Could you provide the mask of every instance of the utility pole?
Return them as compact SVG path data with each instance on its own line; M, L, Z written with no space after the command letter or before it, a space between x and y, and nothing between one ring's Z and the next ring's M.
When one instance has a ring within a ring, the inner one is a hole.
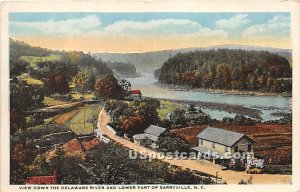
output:
M83 108L84 112L84 130L86 130L86 132L87 132L85 124L86 124L85 110L85 103L83 107L84 109Z

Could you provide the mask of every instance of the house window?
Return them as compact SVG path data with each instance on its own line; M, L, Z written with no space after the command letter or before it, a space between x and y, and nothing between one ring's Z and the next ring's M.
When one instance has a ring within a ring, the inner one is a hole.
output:
M248 144L248 152L251 152L252 150L252 145L250 144Z
M235 146L234 148L234 152L238 152L238 146Z
M212 143L212 148L215 148L215 143Z
M228 152L228 147L225 146L225 152Z
M200 145L203 145L203 140L201 139L200 141Z

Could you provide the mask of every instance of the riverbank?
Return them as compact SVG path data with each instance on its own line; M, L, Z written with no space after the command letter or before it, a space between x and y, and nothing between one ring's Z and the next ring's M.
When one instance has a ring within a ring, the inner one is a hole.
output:
M203 92L207 92L215 94L221 94L238 95L257 96L277 96L288 97L292 97L292 93L285 92L283 93L271 93L267 92L251 91L233 90L217 89L213 89L197 88L193 88L189 86L178 85L170 84L165 84L158 81L157 81L153 84L156 86L166 89L168 89L176 91L184 91Z
M170 101L171 102L183 104L185 105L192 104L195 106L201 106L201 108L207 108L205 109L224 111L229 113L233 113L238 114L243 116L247 116L252 118L260 120L261 118L261 111L258 109L254 109L246 107L239 105L234 105L222 103L205 102L201 101L196 101L182 100L168 99L160 98L160 100Z

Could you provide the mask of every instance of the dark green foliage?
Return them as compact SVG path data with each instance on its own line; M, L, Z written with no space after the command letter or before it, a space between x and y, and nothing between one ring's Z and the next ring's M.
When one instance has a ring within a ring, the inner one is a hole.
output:
M165 152L176 152L174 151L183 152L190 152L190 148L191 146L185 141L184 140L169 133L166 133L164 136L160 137L158 143L159 143L160 151Z
M44 99L44 93L43 86L39 85L29 85L24 81L20 81L16 79L14 79L10 84L10 120L11 134L12 134L19 128L24 128L26 127L25 120L25 115L24 115L27 110L34 109L42 106L42 102Z
M10 78L11 78L21 75L21 74L26 72L29 65L30 64L22 60L18 59L11 58L10 61Z
M101 78L107 75L112 75L113 73L111 69L107 67L106 63L102 62L101 60L97 60L89 54L86 54L82 52L68 52L68 54L65 54L61 61L63 61L67 63L69 63L74 66L78 66L81 69L85 69L87 68L91 70L89 71L92 71L96 77L97 78Z
M28 85L25 81L21 81L17 80L15 81L11 81L10 88L10 106L11 108L15 108L23 112L27 110L27 109L40 107L42 104L43 98L44 100L43 87L40 85Z
M137 110L137 114L143 116L145 120L145 126L148 126L152 124L157 124L159 120L159 118L157 110L158 109L160 105L160 101L157 99L151 98L147 98L149 99L146 99L142 102L140 104Z
M177 184L194 184L199 183L199 179L190 173L189 171L184 170L182 171L177 171L173 174L170 174L165 177L165 179L166 183Z
M280 56L264 51L228 50L230 49L218 49L220 50L198 51L182 54L178 54L166 61L163 65L161 69L156 72L157 77L159 73L159 81L169 84L183 85L195 88L235 89L239 90L243 90L275 92L282 92L291 91L291 82L292 72L288 60Z
M171 122L176 125L182 125L186 123L185 114L185 110L183 109L175 109L172 113L170 117Z
M248 126L257 124L257 121L255 119L244 117L246 116L236 115L234 118L224 117L222 121L222 123L234 123L236 124Z
M37 56L41 57L44 56L48 56L56 52L44 48L36 47L31 46L25 43L20 41L16 41L12 39L10 39L10 58L18 58L21 56L25 56L23 55L30 56Z

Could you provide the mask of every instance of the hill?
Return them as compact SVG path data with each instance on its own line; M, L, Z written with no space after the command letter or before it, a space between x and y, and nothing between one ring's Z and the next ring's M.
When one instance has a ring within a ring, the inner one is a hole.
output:
M270 92L282 92L291 91L291 82L292 72L287 59L276 54L265 51L260 51L236 49L213 49L209 50L200 50L182 54L182 53L177 54L166 61L159 70L155 71L155 76L163 83L169 84L182 85L194 88L225 89L232 90L230 89Z
M134 64L137 69L150 68L160 68L164 62L165 62L171 57L179 53L185 53L193 51L200 50L222 49L226 48L227 49L239 49L246 50L267 51L272 53L276 53L284 57L289 60L291 59L291 50L287 49L281 49L265 47L254 46L238 45L221 45L202 48L188 48L172 50L155 51L151 52L139 53L94 53L93 55L98 59L100 59L105 62L109 61L111 62L115 62L130 63Z
M128 78L135 77L137 76L136 69L134 65L130 63L114 62L106 62L107 66L114 72L114 74L122 78Z
M86 68L90 69L96 77L101 76L108 75L113 73L111 69L107 67L106 63L96 59L92 56L90 54L86 54L82 52L74 52L59 51L47 49L39 47L35 47L20 41L16 41L10 38L10 74L11 78L18 76L24 73L28 73L36 79L49 78L54 75L61 74L68 77L69 79L76 74L79 69Z

